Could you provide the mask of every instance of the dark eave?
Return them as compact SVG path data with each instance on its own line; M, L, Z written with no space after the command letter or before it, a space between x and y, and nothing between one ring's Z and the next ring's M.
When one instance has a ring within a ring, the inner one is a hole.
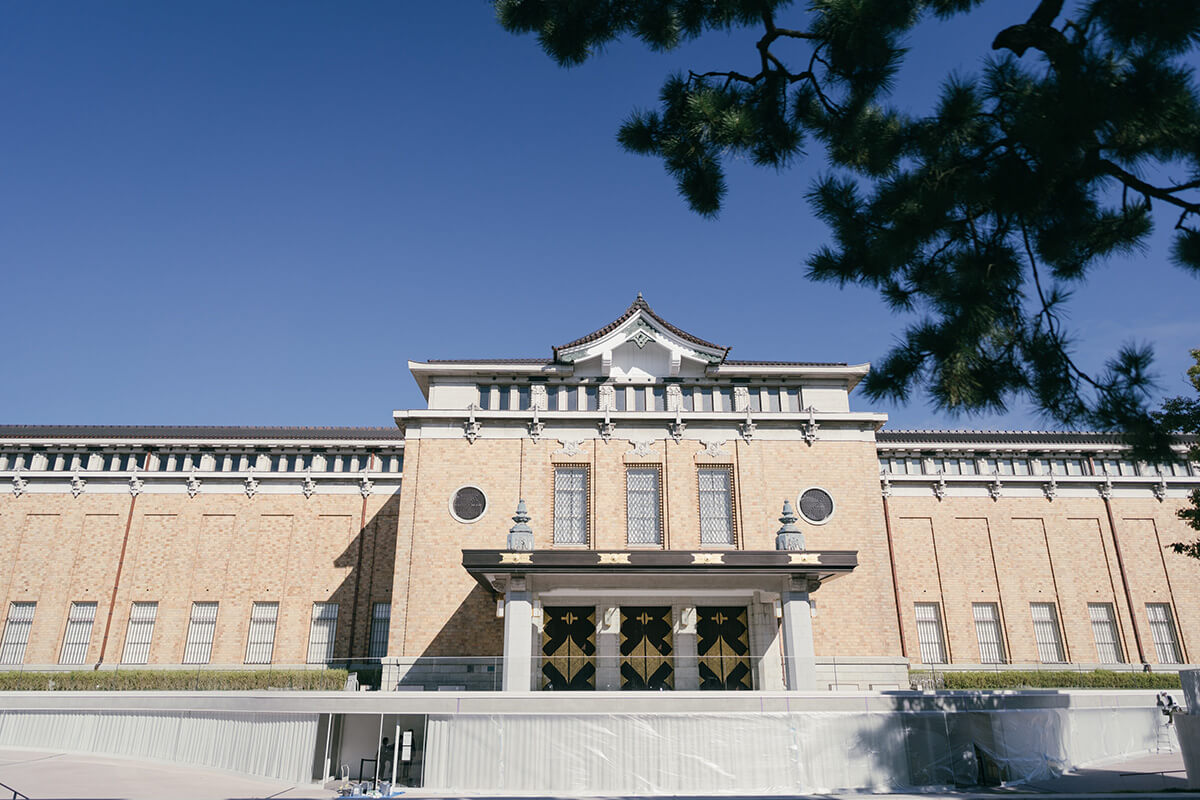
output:
M602 328L573 341L553 348L554 356L556 360L561 351L592 342L610 333L640 310L664 328L681 339L702 347L722 351L726 355L731 348L712 343L695 336L673 325L654 312L640 294L622 315Z

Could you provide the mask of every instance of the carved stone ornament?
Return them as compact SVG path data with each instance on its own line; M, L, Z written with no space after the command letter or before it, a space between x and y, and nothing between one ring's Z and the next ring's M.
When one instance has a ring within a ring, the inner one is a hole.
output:
M310 474L306 471L302 485L302 492L306 498L310 498L315 492L316 486Z
M809 417L807 422L801 423L800 429L803 440L811 447L817 438L817 432L820 426L815 419L815 414L814 410L811 406L807 409Z
M470 444L473 444L478 437L481 429L481 424L475 419L475 411L477 407L473 402L468 406L469 414L469 418L464 424L464 434Z
M749 390L747 386L735 386L733 395L734 401L734 411L739 412L744 411L748 411L750 407Z
M599 410L604 411L615 410L615 387L611 384L600 384L598 391L598 398Z
M666 388L666 411L681 411L683 404L681 387L677 384L668 384Z
M1112 493L1112 484L1110 476L1105 474L1104 482L1099 485L1098 490L1101 497L1105 499L1111 499Z
M1043 485L1043 492L1047 500L1053 501L1057 495L1057 481L1055 476L1052 472L1049 476L1049 481Z
M789 500L785 499L781 516L779 519L782 524L776 535L775 542L775 550L796 551L805 549L805 542L803 533L796 525L798 518Z
M530 392L531 407L535 410L548 410L548 395L546 385L536 383L531 385Z
M539 409L535 406L533 409L533 418L528 424L528 431L531 438L537 443L544 430L545 424L540 420Z
M726 440L721 440L717 441L701 441L705 448L704 453L711 458L729 457L730 453L722 448L726 445Z
M359 490L362 497L366 498L370 496L373 490L373 483L369 478L367 472L364 470L361 474L359 482Z
M582 451L582 447L584 440L558 440L562 447L553 454L558 455L563 455L568 457L572 457L580 455Z
M668 430L670 435L676 443L680 443L687 424L682 421L680 411L676 408L676 417L674 421L668 424Z
M186 486L187 492L190 498L194 498L199 492L202 481L195 476L195 468L193 467L192 471L189 475L186 481Z
M607 411L606 410L604 419L598 424L598 428L601 438L607 443L611 438L615 432L616 426L611 420Z
M28 485L27 480L23 479L19 471L12 477L13 490L14 496L19 497L25 492Z
M259 482L253 475L253 468L251 468L250 474L245 478L244 485L244 490L248 498L253 498L257 492L258 488Z
M994 473L992 481L988 485L987 489L989 495L994 501L998 501L1002 494L1003 487L998 473Z
M86 485L87 482L77 472L72 475L70 483L72 495L77 498L85 491Z
M508 551L529 552L534 549L533 531L528 524L531 518L529 514L524 499L519 499L516 511L512 518L515 524L509 530L507 538L507 547Z
M1152 487L1152 491L1156 499L1160 502L1165 501L1167 494L1167 484L1164 476L1160 472L1159 477L1159 481Z
M935 496L939 501L943 500L947 491L947 485L943 475L939 469L938 480L933 485L932 489Z
M655 444L655 440L646 440L640 441L628 440L631 446L631 450L627 451L627 455L632 455L638 458L646 458L651 456L651 448Z
M140 494L144 486L144 481L135 474L130 476L128 482L130 494L135 497Z
M650 335L655 333L654 329L643 319L639 319L635 327L636 331L627 341L632 341L640 350L647 344L655 339Z
M752 419L749 407L747 407L745 421L739 425L739 431L742 437L749 443L756 432L757 426Z
M891 496L890 471L885 468L880 470L881 492L882 496L886 498Z

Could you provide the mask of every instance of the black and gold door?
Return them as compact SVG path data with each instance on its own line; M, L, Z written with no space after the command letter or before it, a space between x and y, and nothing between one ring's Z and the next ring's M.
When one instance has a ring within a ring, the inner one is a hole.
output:
M752 682L750 669L747 612L746 607L698 607L696 624L700 685L701 690L752 690Z
M596 631L594 606L577 607L543 607L542 662L542 689L547 690L594 690L596 674L595 656L596 652L595 639Z
M641 689L661 690L674 688L672 625L672 607L628 607L622 606L620 623L621 689Z

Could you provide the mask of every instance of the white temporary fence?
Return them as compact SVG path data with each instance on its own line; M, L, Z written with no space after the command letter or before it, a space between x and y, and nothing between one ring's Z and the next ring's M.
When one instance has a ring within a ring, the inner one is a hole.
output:
M228 713L185 711L97 711L79 712L10 710L0 712L0 746L102 754L205 767L306 783L311 780L318 725L318 714Z

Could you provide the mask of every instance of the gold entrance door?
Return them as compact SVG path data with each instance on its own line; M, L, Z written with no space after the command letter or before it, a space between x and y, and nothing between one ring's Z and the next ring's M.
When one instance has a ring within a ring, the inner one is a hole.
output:
M672 626L672 607L623 607L621 609L620 633L621 689L650 689L654 690L673 689L674 683Z
M594 690L596 673L595 656L595 641L596 631L594 606L578 607L543 607L542 662L542 689L547 690Z
M752 686L749 655L747 612L746 607L697 607L697 649L699 660L700 688L704 690L751 690Z

